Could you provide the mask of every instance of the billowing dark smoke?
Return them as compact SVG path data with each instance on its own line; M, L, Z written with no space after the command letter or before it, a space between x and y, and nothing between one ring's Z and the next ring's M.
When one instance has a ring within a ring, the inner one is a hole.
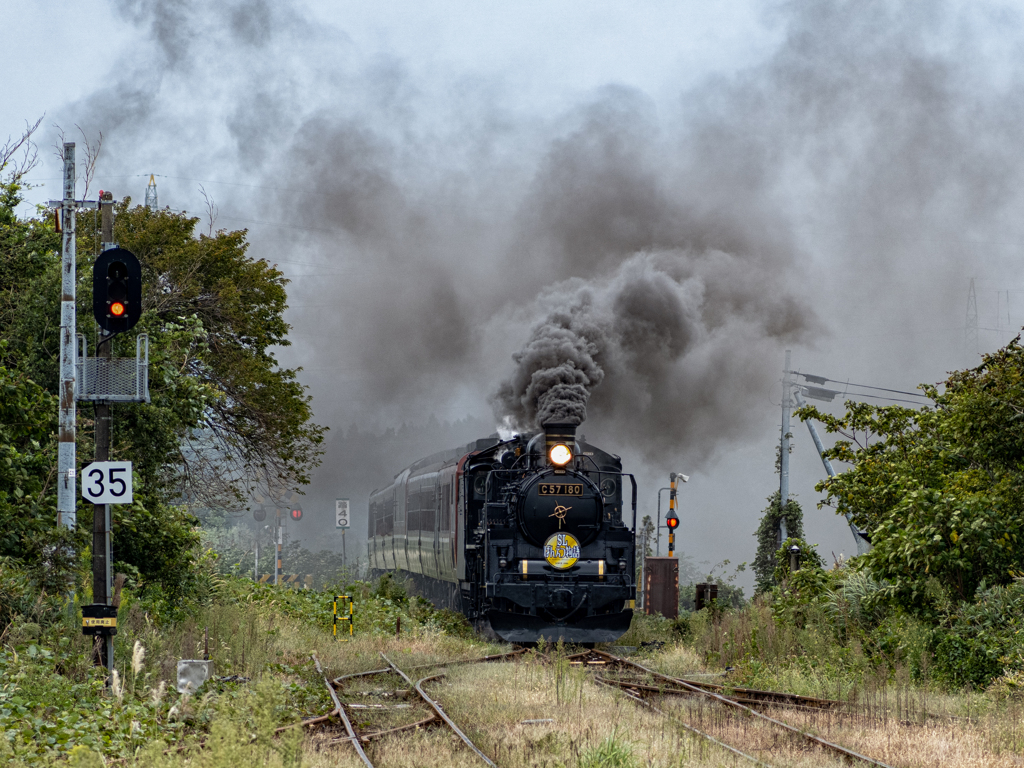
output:
M555 312L533 330L532 337L523 350L512 356L517 368L512 377L504 383L494 397L496 415L515 429L524 430L541 427L548 422L580 424L586 419L588 402L592 391L604 378L604 372L597 361L605 335L598 327L587 321L588 300L583 300L564 311Z
M755 394L761 371L770 369L770 357L782 342L799 342L814 319L809 309L791 298L763 288L773 285L773 263L752 257L744 259L721 252L675 249L633 255L610 274L599 274L589 280L572 279L546 291L540 305L557 307L534 329L523 349L513 355L514 371L491 399L496 417L513 429L532 430L550 420L580 423L587 415L587 403L593 401L596 421L639 445L643 452L653 456L678 442L704 440L709 444L741 433L743 423L728 414L732 404L742 413L744 398ZM732 310L724 314L718 303L728 296Z
M279 263L289 277L293 347L281 354L284 363L301 366L322 424L380 432L435 415L443 422L493 412L525 429L554 414L606 437L609 446L651 459L651 472L700 466L739 441L778 432L772 398L786 346L856 380L910 387L961 364L966 278L988 274L1016 285L1024 164L1018 138L1024 119L1024 75L1017 63L1022 21L987 5L850 0L784 4L776 14L778 41L753 65L727 71L694 88L659 100L631 86L609 85L536 112L505 103L503 85L383 56L373 56L288 3L151 4L121 2L157 46L138 46L152 59L119 64L109 86L54 119L106 136L103 172L119 177L152 172L233 184L212 188L223 216L216 226L251 229L252 253ZM338 461L318 476L316 492L327 499L348 494L368 470ZM161 202L201 211L194 183L161 181ZM382 482L398 466L379 467Z

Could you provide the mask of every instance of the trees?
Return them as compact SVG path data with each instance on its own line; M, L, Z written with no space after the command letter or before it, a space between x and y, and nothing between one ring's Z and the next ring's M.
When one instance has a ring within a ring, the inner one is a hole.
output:
M169 597L187 586L199 543L194 513L199 507L241 510L246 487L298 488L318 463L324 429L313 423L310 402L294 371L278 367L272 348L287 345L285 278L267 262L248 258L245 231L196 235L197 219L180 213L133 208L127 199L116 207L115 240L138 255L143 266L143 315L132 334L114 337L114 356L134 356L136 332L150 334L150 404L116 405L111 460L132 460L135 472L135 503L114 509L114 549L121 568L152 584L162 583ZM0 454L0 505L0 554L32 559L33 535L53 528L55 517L55 433L58 360L60 238L47 215L21 219L17 215L24 165L11 166L11 143L0 149L0 173L8 173L0 182L0 340ZM78 218L78 329L90 340L97 336L91 309L91 264L98 247L98 217L83 215ZM78 459L84 464L93 453L90 407L79 406ZM79 528L88 529L92 516L92 505L79 504Z
M117 206L115 239L141 259L145 287L144 314L140 329L150 333L155 365L161 379L152 383L154 404L165 413L146 407L134 407L126 416L137 433L149 434L154 420L164 416L176 438L149 461L191 507L238 507L243 486L258 486L266 490L292 488L308 482L308 472L318 464L324 429L313 423L310 402L296 376L297 370L279 369L271 348L289 345L283 313L286 306L285 277L267 262L248 258L244 231L194 236L199 219L180 214L134 207L126 200Z
M981 366L951 374L941 394L936 387L922 386L935 405L916 410L899 406L875 406L849 402L843 417L834 417L807 406L796 412L801 419L816 418L830 431L843 436L826 455L851 465L851 469L817 485L838 513L850 513L856 524L869 532L873 549L860 559L873 576L888 583L882 592L917 614L936 612L943 604L970 602L981 589L1009 583L1024 571L1024 449L1024 352L1019 337L1002 349L984 357Z

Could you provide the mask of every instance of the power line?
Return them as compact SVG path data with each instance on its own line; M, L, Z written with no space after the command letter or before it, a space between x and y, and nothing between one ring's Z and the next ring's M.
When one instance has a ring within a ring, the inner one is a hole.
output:
M927 396L919 393L878 387L870 385L864 385L846 381L834 380L827 378L804 373L797 371L791 372L801 376L813 383L824 383L829 382L879 391L889 392L923 398L927 398Z

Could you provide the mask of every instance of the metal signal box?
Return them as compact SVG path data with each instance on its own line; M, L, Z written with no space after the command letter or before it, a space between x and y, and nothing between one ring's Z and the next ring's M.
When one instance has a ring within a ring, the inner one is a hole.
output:
M679 560L674 557L648 557L645 562L644 609L647 614L660 614L668 618L677 618L679 610Z

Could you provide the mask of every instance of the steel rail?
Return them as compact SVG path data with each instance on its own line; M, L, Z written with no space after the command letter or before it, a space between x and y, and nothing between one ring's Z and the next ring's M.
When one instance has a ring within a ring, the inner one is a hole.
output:
M693 727L641 697L624 688L625 682L621 687L596 676L595 681L601 685L618 690L638 704L649 708L668 718L684 729L724 749L757 765L766 768L772 768L770 765L753 756L749 755L726 743L721 741L710 735Z
M351 742L362 761L369 768L375 768L363 749L358 736L340 700L334 687L322 670L318 659L314 653L312 656L317 671L323 678L325 684L335 705L336 710L343 722Z
M788 702L814 708L824 709L829 708L844 708L846 703L838 700L825 699L789 693L737 687L731 687L717 684L691 680L684 678L679 678L691 685L725 695L729 695L735 694L735 698L748 697L777 703ZM731 693L726 694L725 690Z
M886 764L868 757L842 746L813 735L789 724L771 717L721 695L703 689L679 679L660 674L641 665L601 651L593 650L588 654L594 654L623 666L627 666L641 671L655 678L679 685L692 691L714 699L779 727L827 749L881 768L892 768Z
M437 679L443 675L436 675L424 678L414 683L411 678L381 652L381 656L393 671L400 675L421 697L449 726L472 751L486 764L492 768L498 768L496 764L480 750L443 710L440 705L423 690L422 685L427 682Z
M840 701L819 699L781 692L774 692L740 688L726 688L722 686L716 686L712 690L721 689L721 695L743 704L783 706L811 711L818 711L835 707L845 707L845 703ZM691 690L676 687L672 688L643 684L644 683L608 679L604 682L626 685L636 689L666 695L679 695L690 696L694 695ZM814 702L808 704L802 702Z
M409 671L423 669L452 666L464 664L479 663L502 660L522 655L530 649L522 648L503 654L498 654L470 659L434 662L416 665L408 668ZM343 684L343 681L393 672L392 668L388 667L369 671L344 675L334 679L333 682L337 685Z

